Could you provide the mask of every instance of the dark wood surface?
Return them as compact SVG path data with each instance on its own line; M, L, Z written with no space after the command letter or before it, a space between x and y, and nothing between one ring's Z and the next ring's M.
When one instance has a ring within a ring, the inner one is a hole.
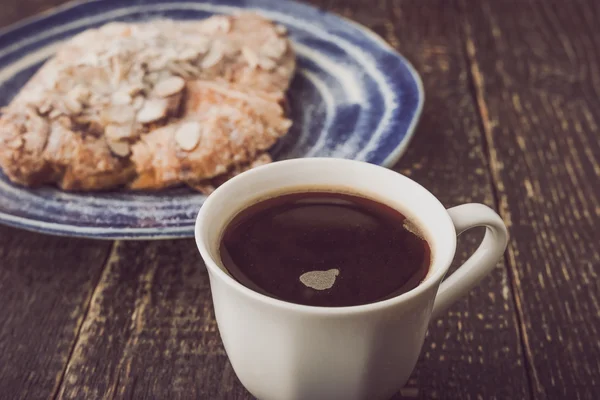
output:
M422 183L449 206L471 201L482 202L497 209L511 230L509 249L492 274L444 315L431 323L421 358L410 381L396 398L447 399L600 399L600 235L597 228L600 222L600 27L600 3L594 0L565 2L525 0L312 0L315 5L351 18L373 29L412 61L425 83L426 104L416 136L396 169ZM0 399L68 398L170 398L235 399L251 398L236 378L224 352L213 314L207 275L192 240L153 242L107 242L51 237L0 226ZM0 25L4 26L59 4L61 0L12 0L2 3ZM461 236L455 265L466 259L482 236L478 231Z
M511 240L505 261L512 283L531 391L538 398L600 399L600 240L599 226L600 218L600 29L596 23L600 18L600 3L596 1L553 2L523 1L507 6L498 2L468 2L463 0L465 41L484 136L490 149L490 167L499 210L511 230Z

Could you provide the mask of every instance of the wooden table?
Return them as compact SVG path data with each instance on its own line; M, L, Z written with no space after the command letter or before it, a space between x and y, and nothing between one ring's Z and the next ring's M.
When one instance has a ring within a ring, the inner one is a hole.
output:
M415 138L396 169L424 184L448 206L469 202L482 202L497 209L512 233L508 251L492 274L445 315L432 322L421 357L411 380L397 398L498 399L600 399L600 390L600 163L600 2L593 0L570 1L502 0L313 0L316 5L349 17L373 29L412 61L422 76L426 93L425 109ZM192 240L149 242L110 242L51 237L0 226L0 399L74 398L243 399L250 397L237 379L223 350L214 318L207 275ZM63 1L59 0L10 0L1 4L0 25L5 26ZM473 251L482 231L461 236L457 265Z

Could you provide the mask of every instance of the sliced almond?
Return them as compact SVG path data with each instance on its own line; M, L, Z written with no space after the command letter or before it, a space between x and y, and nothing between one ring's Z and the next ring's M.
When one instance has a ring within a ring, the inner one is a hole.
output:
M65 108L72 114L79 114L82 110L83 108L80 102L66 95L63 99L63 103Z
M292 120L288 119L283 119L281 123L280 124L280 129L281 129L287 132L291 127L293 124Z
M108 96L98 93L92 93L87 103L91 105L95 108L103 108L107 107L111 105L110 100L110 96Z
M278 37L276 38L272 38L262 45L260 52L261 56L266 56L275 60L279 60L285 53L287 49L287 40Z
M220 175L225 173L226 171L227 173L227 168L226 166L222 164L219 164L215 166L214 170L213 170L215 175Z
M91 93L90 90L82 85L77 85L72 89L68 92L67 96L74 100L79 102L83 102L87 101L90 97Z
M259 58L256 52L250 48L245 46L241 49L242 54L250 68L254 69L258 66Z
M49 115L48 115L50 119L54 119L64 114L63 113L61 110L55 108L50 111Z
M212 40L205 36L194 36L194 40L193 45L194 45L194 49L198 51L200 55L204 55L205 54L210 50Z
M218 64L224 57L224 53L223 48L219 45L215 43L209 52L204 58L201 63L201 67L204 69L208 69Z
M152 72L150 73L149 73L144 76L144 80L147 82L154 84L159 81L160 78L158 72Z
M180 125L175 134L175 139L177 143L180 148L186 151L190 151L194 149L198 144L200 139L201 133L201 127L200 123L193 121L195 122L186 122Z
M136 110L137 110L141 109L145 101L143 96L139 95L135 97L132 102L132 107Z
M259 59L258 64L260 68L265 70L270 71L276 68L277 64L276 62L271 59L267 57L262 57L260 58Z
M130 154L130 144L124 141L117 141L107 140L107 143L111 152L120 157L124 157Z
M71 118L65 115L61 115L55 120L64 127L68 129L72 129L73 127L73 122Z
M263 165L273 162L271 156L267 153L264 154L260 155L252 162L251 161L250 167L254 168Z
M178 41L185 50L178 52L175 58L181 60L189 60L194 59L201 55L205 54L210 48L212 40L205 36L199 35L196 31L192 34L183 34Z
M184 71L186 76L193 77L197 77L198 73L199 72L197 67L191 63L187 62L177 64L180 70Z
M223 17L220 19L219 26L219 30L224 33L229 33L231 29L231 20L227 17Z
M127 91L120 91L113 93L111 96L111 103L114 105L126 105L131 103L132 99L130 95Z
M38 112L43 115L44 115L50 112L53 108L52 102L48 100L46 100L40 104L38 108Z
M14 149L18 149L22 147L24 143L23 139L20 137L16 137L8 142L7 145L9 148Z
M85 66L96 67L100 65L100 61L99 57L95 54L91 53L87 53L87 54L82 55L82 57L77 60L77 64L75 65L81 66Z
M154 87L153 92L156 96L161 97L167 97L173 95L182 91L185 86L185 81L180 77L176 76L172 76L158 82Z
M135 118L135 111L132 107L121 105L115 105L110 107L109 107L103 111L102 118L105 121L109 123L122 124L128 124L132 123Z
M197 49L187 48L177 55L177 59L181 61L188 61L196 59L199 55L200 53Z
M149 62L148 65L149 70L154 71L160 71L160 70L165 68L167 64L170 60L168 57L159 57Z
M280 35L284 35L287 34L288 31L286 27L280 24L276 24L274 28L275 32Z
M130 83L126 85L121 87L121 89L119 89L119 92L124 93L130 96L133 96L141 92L144 88L144 86L142 82L142 77L139 78L139 81L137 81L137 77L132 78L135 83L133 83L131 79Z
M138 112L136 117L137 121L144 124L156 121L166 116L168 105L167 101L163 99L151 99L146 101L142 107Z
M111 125L106 126L105 133L106 137L112 141L119 141L119 140L131 138L135 136L135 132L132 125Z
M167 67L169 72L180 76L181 77L185 79L190 79L195 76L197 75L197 70L194 68L190 71L183 67L186 63L170 62Z
M231 28L231 22L229 18L225 16L216 16L208 19L202 22L201 29L206 32L211 34L218 33L228 33Z
M239 46L235 43L228 39L226 40L221 40L217 42L221 48L225 57L230 58L239 54L240 52Z

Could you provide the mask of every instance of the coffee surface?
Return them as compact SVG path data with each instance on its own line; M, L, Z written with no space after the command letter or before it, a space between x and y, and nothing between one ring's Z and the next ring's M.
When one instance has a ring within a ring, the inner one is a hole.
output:
M429 245L419 233L418 227L398 211L377 201L349 194L330 192L303 192L281 195L258 202L241 211L226 227L220 243L220 255L223 265L237 281L255 291L280 300L306 305L336 307L368 304L393 297L415 288L426 276L430 266L431 253Z

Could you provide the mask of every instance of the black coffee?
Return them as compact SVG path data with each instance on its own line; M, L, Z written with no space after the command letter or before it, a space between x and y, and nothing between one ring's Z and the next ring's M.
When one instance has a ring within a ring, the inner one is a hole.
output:
M368 304L393 297L415 288L425 277L429 268L431 255L429 246L412 223L399 211L373 200L348 194L328 192L303 192L283 195L265 200L250 206L238 214L225 229L220 246L220 254L222 262L231 275L242 284L260 293L285 301L307 305L336 307Z

